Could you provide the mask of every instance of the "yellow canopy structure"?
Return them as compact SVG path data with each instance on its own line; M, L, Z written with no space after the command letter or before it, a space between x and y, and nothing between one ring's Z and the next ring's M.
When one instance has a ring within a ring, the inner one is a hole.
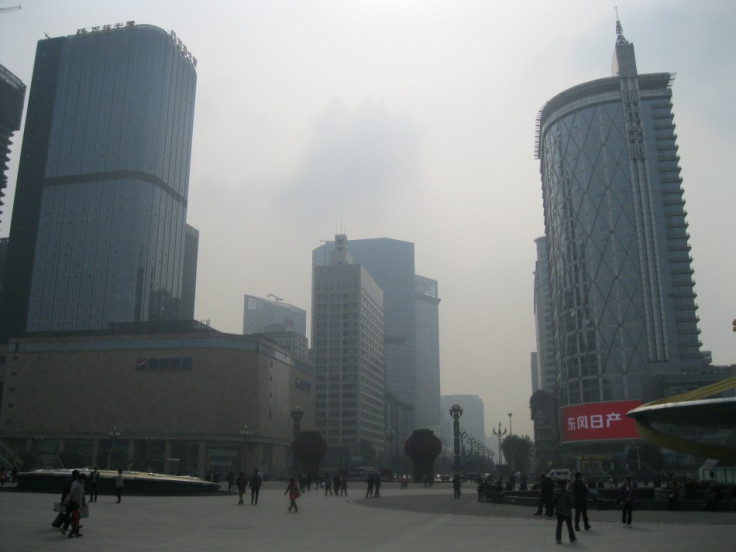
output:
M637 432L645 440L660 447L718 460L736 460L736 447L690 440L663 432L651 426L655 423L721 429L736 429L736 397L709 399L706 398L736 387L736 377L732 377L707 386L642 405L628 412L626 416L634 419Z

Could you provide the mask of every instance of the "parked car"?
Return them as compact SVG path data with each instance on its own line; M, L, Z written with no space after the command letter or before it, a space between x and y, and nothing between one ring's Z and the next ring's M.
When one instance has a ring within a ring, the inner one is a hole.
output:
M557 468L549 471L547 476L554 480L563 480L561 479L569 480L572 478L572 474L570 470L566 469Z

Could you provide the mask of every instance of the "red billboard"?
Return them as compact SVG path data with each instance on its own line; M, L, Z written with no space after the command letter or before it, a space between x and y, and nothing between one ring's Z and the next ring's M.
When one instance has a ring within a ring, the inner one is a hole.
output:
M623 439L638 438L633 419L625 417L627 412L641 405L641 401L616 401L580 404L561 408L562 440L566 442L573 441Z

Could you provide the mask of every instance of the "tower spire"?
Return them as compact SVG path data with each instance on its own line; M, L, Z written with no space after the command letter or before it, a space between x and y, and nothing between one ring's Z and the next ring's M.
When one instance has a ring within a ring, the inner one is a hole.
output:
M613 76L617 76L623 78L629 78L637 75L636 63L633 44L626 40L623 34L623 29L620 21L617 6L616 9L616 33L617 37L614 52L612 66L612 72Z
M628 45L629 43L625 38L623 34L623 29L620 21L617 7L615 7L616 17L616 33L617 37L616 44L619 45Z

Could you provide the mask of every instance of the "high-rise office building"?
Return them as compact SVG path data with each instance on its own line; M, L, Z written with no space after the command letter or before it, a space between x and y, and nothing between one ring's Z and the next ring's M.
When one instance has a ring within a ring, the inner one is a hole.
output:
M185 232L185 242L183 262L182 296L179 318L185 320L194 318L196 290L197 267L199 242L199 231L195 228L187 224Z
M703 363L697 320L692 265L671 98L672 73L638 74L633 45L626 40L618 21L612 77L599 79L570 88L551 99L538 114L537 146L542 181L551 326L561 407L591 403L646 400L647 381L665 375L699 370ZM613 437L621 414L609 403L606 411L563 416L563 440ZM619 437L631 434L626 431L616 433ZM546 348L540 345L540 359Z
M347 251L347 237L338 234L328 265L315 266L313 272L312 317L312 353L315 370L315 404L316 428L326 439L331 448L345 447L353 455L358 454L365 442L369 443L375 452L383 452L386 446L385 415L384 330L384 294L363 265L351 263Z
M26 88L24 84L4 66L0 65L0 216L2 212L3 199L7 185L7 177L5 173L9 159L11 137L20 127Z
M425 428L436 426L440 423L440 361L439 338L439 308L438 281L421 276L415 274L416 336L417 397L415 419L417 427Z
M536 359L537 365L536 370L537 380L533 386L532 392L540 388L550 393L555 392L557 375L555 353L553 337L552 314L549 277L549 267L547 257L547 237L541 237L536 240L537 259L535 264L534 279L534 311L535 315L537 352Z
M432 420L419 420L415 415L425 408L419 406L418 383L416 302L416 280L413 243L387 238L351 240L348 245L348 252L353 261L364 266L384 292L384 330L385 334L384 355L386 366L386 388L398 401L410 405L414 410L414 419L409 423L416 428ZM330 252L335 248L333 242L328 242L313 251L313 267L322 266L328 262ZM439 371L439 363L435 366Z
M308 356L308 341L306 335L306 310L284 302L283 299L273 294L269 294L272 300L261 298L245 294L244 301L243 334L263 334L300 360L306 360Z
M283 331L291 331L306 337L306 311L300 308L285 302L279 297L272 295L273 300L261 298L246 294L244 300L243 334L263 333L269 328L277 327Z
M2 334L5 338L31 332L64 331L105 328L111 323L187 318L182 306L185 266L186 218L196 81L195 60L174 33L167 33L158 27L129 23L78 30L74 35L38 41L18 175L2 301Z

